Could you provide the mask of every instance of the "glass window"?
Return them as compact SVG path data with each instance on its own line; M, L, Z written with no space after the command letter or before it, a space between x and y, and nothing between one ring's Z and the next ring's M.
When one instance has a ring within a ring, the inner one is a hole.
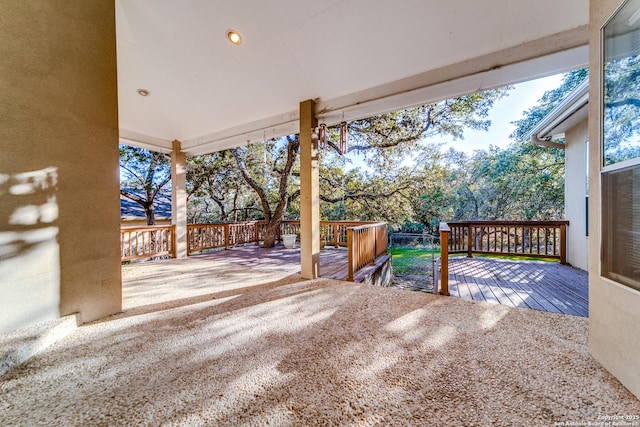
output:
M640 167L634 167L603 174L602 187L602 260L601 267L603 276L636 289L640 291Z
M585 156L585 162L584 166L585 170L585 236L589 237L589 144L586 140L584 146L585 153L584 158Z
M629 0L613 17L606 25L604 29L604 61L603 84L604 93L603 118L603 163L605 167L621 162L640 157L640 0Z
M628 0L616 13L603 29L604 53L602 109L603 170L601 176L602 230L601 253L601 272L603 276L640 291L640 0Z

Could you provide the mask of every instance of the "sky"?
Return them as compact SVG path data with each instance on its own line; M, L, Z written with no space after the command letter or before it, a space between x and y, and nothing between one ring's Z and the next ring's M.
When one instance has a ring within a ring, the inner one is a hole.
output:
M509 92L508 96L497 101L488 114L491 121L491 128L487 131L464 130L464 140L453 141L451 138L443 140L440 136L435 140L447 142L446 148L452 147L459 151L471 152L477 149L488 149L490 145L498 146L504 149L511 141L509 136L514 130L516 126L510 123L523 117L523 112L535 105L545 91L559 87L563 75L560 74L518 84Z

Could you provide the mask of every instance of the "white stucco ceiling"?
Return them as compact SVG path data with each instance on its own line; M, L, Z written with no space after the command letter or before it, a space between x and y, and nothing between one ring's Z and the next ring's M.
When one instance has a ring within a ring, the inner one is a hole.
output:
M322 0L117 0L117 42L120 128L123 139L168 148L171 140L178 139L191 154L229 147L242 141L283 134L295 128L299 101L317 99L319 112L353 118L394 108L432 101L464 92L536 77L586 63L586 49L569 49L586 43L586 26L588 22L588 0ZM241 32L243 43L236 47L225 39L228 28ZM560 52L551 64L539 56ZM148 89L151 96L141 97L135 91L140 88ZM518 67L517 61L532 59L530 65ZM481 76L471 81L467 73Z

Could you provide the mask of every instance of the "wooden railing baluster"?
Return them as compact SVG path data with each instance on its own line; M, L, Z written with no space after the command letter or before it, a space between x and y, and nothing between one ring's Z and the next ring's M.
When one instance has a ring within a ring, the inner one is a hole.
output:
M558 221L467 221L440 223L440 278L441 294L448 295L448 254L465 253L471 258L474 253L485 254L496 254L559 259L561 264L566 264L566 232L569 221L562 220ZM505 249L505 229L507 234ZM545 250L541 249L541 239ZM551 243L548 242L553 235Z
M121 260L124 261L161 256L167 256L175 257L175 226L145 226L143 227L125 227L121 228L121 242L120 246Z
M566 228L568 224L564 224L560 226L560 262L561 264L565 264L567 263L566 256Z
M569 221L463 221L448 223L449 229L447 247L449 253L466 253L470 258L474 254L489 254L525 256L547 258L555 258L566 264L566 229Z
M371 223L369 224L356 226L347 228L348 272L347 280L351 281L355 280L355 275L359 270L368 265L374 265L377 258L381 255L386 254L387 248L387 223Z

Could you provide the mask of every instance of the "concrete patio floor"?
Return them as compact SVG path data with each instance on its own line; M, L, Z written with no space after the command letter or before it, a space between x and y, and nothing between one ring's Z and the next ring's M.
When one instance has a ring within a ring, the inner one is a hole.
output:
M286 249L282 246L272 249L266 249L252 245L214 252L206 254L194 255L184 259L171 259L127 264L122 266L123 288L123 307L125 311L135 307L148 306L152 311L155 305L212 293L229 292L239 289L276 282L300 281L300 249Z
M587 353L587 319L512 307L326 279L307 281L285 268L258 259L255 266L230 264L224 270L212 269L204 257L123 266L125 310L120 314L83 326L0 379L0 425L219 425L223 426L268 425L294 426L303 425L496 425L553 425L557 422L597 422L602 415L640 415L640 402Z

